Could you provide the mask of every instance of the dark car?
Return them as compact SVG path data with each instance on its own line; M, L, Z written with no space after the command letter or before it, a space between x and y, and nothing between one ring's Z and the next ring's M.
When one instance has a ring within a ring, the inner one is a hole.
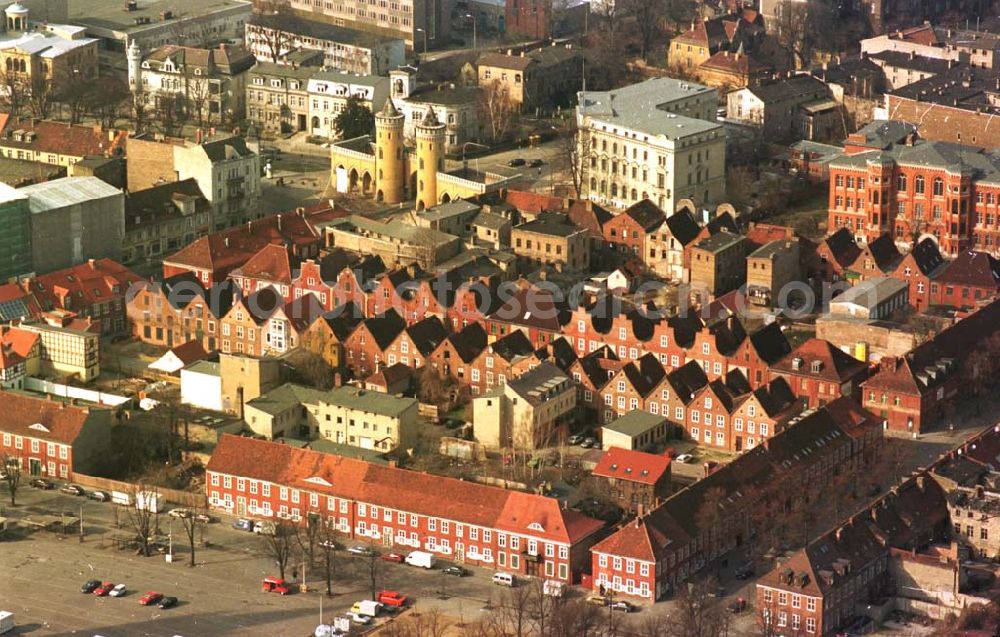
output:
M728 611L733 614L737 614L741 613L745 611L747 607L747 603L746 599L742 598L738 598L732 602L727 606Z
M59 491L62 493L78 496L86 495L84 489L76 485L69 484L60 488Z
M87 580L81 587L81 593L88 594L92 594L96 589L102 585L102 582L99 580Z
M751 563L747 563L737 567L734 572L735 577L740 580L745 580L749 579L753 576L754 572L754 567Z
M541 159L537 158L531 160L528 165L533 168L537 168L543 166L545 162Z
M523 158L515 158L508 161L507 164L510 167L517 167L524 166L526 163Z
M636 609L635 605L627 601L620 600L614 602L610 605L611 611L616 611L628 613L634 612Z
M178 600L176 597L168 596L167 597L163 597L157 605L161 609L166 609L171 608L177 605Z
M451 575L459 577L464 577L469 574L469 571L463 567L455 565L444 569L443 572L444 574Z
M34 488L40 489L47 490L53 489L55 485L51 482L45 479L41 478L36 478L30 481L30 485Z

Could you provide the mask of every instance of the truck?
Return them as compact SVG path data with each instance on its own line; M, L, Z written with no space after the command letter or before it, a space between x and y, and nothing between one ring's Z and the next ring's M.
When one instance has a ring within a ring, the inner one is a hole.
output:
M362 600L355 603L352 607L350 612L371 617L376 617L379 613L382 607L381 603L371 600Z
M126 492L118 491L111 491L111 499L114 504L125 506L132 506L132 499L130 494Z
M152 491L144 491L136 494L135 505L137 509L144 510L154 513L159 513L162 499L162 496Z
M405 563L409 565L416 566L427 569L432 569L435 564L435 556L430 553L422 551L412 551L405 557Z
M3 634L13 630L15 628L14 617L13 613L8 611L0 611L0 634Z
M543 584L543 593L544 595L556 598L562 598L565 593L565 585L563 582L555 580L545 580Z

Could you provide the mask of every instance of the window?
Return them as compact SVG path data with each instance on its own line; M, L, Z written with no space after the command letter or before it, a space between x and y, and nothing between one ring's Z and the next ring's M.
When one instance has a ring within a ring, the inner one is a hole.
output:
M933 196L938 197L943 196L943 180L940 178L935 178L933 182Z
M915 194L924 194L925 190L925 183L923 175L918 175L915 179Z

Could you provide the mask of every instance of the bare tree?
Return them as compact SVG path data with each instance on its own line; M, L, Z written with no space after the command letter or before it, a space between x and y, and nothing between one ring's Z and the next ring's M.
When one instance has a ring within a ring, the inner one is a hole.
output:
M66 67L58 72L53 82L55 89L53 99L68 110L70 124L78 124L83 116L92 97L92 87L93 79L79 69Z
M3 473L3 480L9 494L11 507L16 505L16 495L20 485L22 460L19 456L4 454L0 459L2 462L0 469Z
M130 92L126 83L117 78L111 77L102 77L94 81L88 93L87 109L91 116L100 122L103 127L109 129L114 128L121 113L130 96Z
M21 117L28 102L30 92L23 74L16 71L6 70L0 72L0 105L13 117Z
M304 555L310 565L315 564L316 547L320 543L324 525L323 525L321 516L314 512L306 512L306 525L297 527L296 532L296 538L299 548L301 554Z
M190 552L189 557L189 567L194 567L196 563L196 538L197 530L202 523L199 520L201 511L191 509L189 514L181 517L181 524L187 538Z
M332 585L333 578L335 573L337 544L335 538L335 528L331 521L321 524L321 535L320 546L323 558L323 564L327 593L328 597L333 594Z
M381 578L381 564L382 560L373 547L369 546L369 552L366 558L366 573L372 600L377 600L377 595L379 591L378 583Z
M513 637L526 637L532 633L532 625L531 614L533 603L532 587L526 585L522 585L505 590L501 597L500 602L495 612L497 622L503 629L503 634Z
M146 105L147 96L141 89L131 94L130 106L131 104L130 117L132 128L138 133L144 132L146 127L147 119L147 103Z
M41 119L45 119L48 117L52 107L52 85L48 78L38 75L32 78L28 100L28 107L33 117Z
M140 482L132 486L129 492L131 502L124 507L126 524L134 531L142 555L146 557L150 556L150 548L153 534L158 527L159 494L156 486Z
M262 546L266 555L275 561L281 579L285 579L286 570L293 557L296 540L296 530L291 522L284 520L277 520L272 528L264 528L261 533Z
M530 588L529 611L534 623L535 629L535 633L541 637L547 637L551 629L551 617L558 599L554 596L545 594L545 581L541 578L535 578L524 588Z
M518 115L517 105L512 99L508 87L499 80L494 80L482 88L479 103L479 108L483 118L488 125L492 143L497 143L505 139L514 126Z
M247 27L251 34L251 38L260 43L260 48L270 62L277 63L282 54L292 47L293 41L291 30L286 24L287 4L283 2L266 2L267 7L261 9L252 16Z
M719 597L715 596L716 582L712 577L707 580L699 582L690 582L683 588L677 600L676 609L669 617L671 635L678 637L726 637L729 629L729 616Z
M575 197L580 197L589 173L592 140L589 131L578 129L575 117L567 119L567 124L562 138L566 156L569 158L569 165Z

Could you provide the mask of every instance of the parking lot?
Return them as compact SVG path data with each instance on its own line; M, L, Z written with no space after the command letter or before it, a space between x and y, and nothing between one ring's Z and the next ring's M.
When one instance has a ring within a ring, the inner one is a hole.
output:
M321 597L325 621L344 613L357 601L368 598L368 559L336 552L333 597L326 597L324 574L319 568L306 571L309 592L283 596L261 592L261 579L279 573L263 552L260 536L231 528L229 517L203 527L208 547L196 549L197 567L188 567L187 543L180 524L161 514L161 530L173 533L175 563L167 563L163 555L140 557L131 550L115 549L111 537L130 533L114 526L113 505L50 491L23 488L18 492L18 507L5 507L3 514L14 520L64 512L84 518L84 538L82 543L75 528L66 536L42 529L0 543L5 576L0 579L0 609L15 612L16 635L51 635L90 634L111 637L138 635L310 635L319 621ZM417 608L436 607L449 614L469 616L488 604L496 589L490 582L491 572L475 569L470 577L459 578L441 573L444 562L431 571L379 560L377 579L380 588L397 590L414 600ZM81 594L80 586L90 578L126 584L130 593L121 599ZM179 606L166 610L138 605L139 597L150 590L179 598ZM285 576L290 579L293 570L301 581L302 565L292 565Z

